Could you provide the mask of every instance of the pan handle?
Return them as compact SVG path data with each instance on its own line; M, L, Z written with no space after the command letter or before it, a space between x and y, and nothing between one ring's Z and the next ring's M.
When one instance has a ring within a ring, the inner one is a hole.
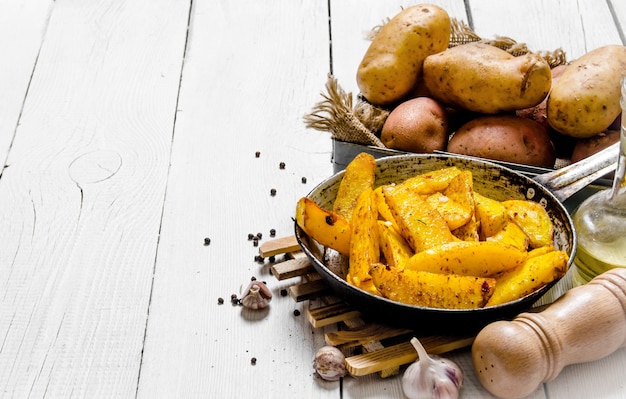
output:
M615 171L619 152L620 143L618 142L609 147L589 157L554 171L538 175L532 178L538 183L542 185L551 191L559 201L564 201L594 181L610 172Z

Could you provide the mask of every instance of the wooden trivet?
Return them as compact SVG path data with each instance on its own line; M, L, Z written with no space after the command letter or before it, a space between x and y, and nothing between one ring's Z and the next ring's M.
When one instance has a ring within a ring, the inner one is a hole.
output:
M290 254L292 259L272 264L271 274L279 281L295 278L301 279L289 287L288 291L291 298L297 302L320 298L323 305L314 308L310 306L306 311L306 318L315 329L338 323L341 330L324 334L326 343L347 352L363 352L346 357L346 366L351 376L360 376L377 373L383 378L398 374L401 366L414 362L417 358L417 353L409 341L414 335L418 338L429 354L438 355L472 345L475 336L421 336L411 329L393 327L373 322L365 322L361 317L361 313L333 295L329 286L315 270L309 260L300 250L295 237L291 236L265 242L258 250L263 257L281 254ZM401 342L384 347L382 341L394 339Z

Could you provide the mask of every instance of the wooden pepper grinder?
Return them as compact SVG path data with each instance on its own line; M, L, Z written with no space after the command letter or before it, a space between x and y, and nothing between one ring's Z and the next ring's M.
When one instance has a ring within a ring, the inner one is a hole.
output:
M601 359L626 344L626 269L616 268L597 276L588 284L571 289L543 311L535 313L522 313L511 321L497 321L486 326L477 336L472 347L473 370L483 386L494 395L503 398L519 398L529 395L542 383L554 380L566 365Z

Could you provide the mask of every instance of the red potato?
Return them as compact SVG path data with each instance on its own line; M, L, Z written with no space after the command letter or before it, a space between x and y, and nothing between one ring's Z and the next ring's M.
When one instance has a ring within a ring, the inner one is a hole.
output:
M556 158L555 149L544 126L532 120L514 115L496 115L478 117L460 127L451 138L448 144L447 151L449 152L495 160L544 167L553 168Z
M443 105L436 100L426 97L418 97L402 103L392 110L384 123L381 134L381 140L386 147L403 151L418 153L431 153L437 150L445 150L449 135L447 111Z
M571 156L571 161L576 162L586 158L606 148L615 143L620 141L620 132L616 130L609 130L595 136L585 139L580 139L577 141Z

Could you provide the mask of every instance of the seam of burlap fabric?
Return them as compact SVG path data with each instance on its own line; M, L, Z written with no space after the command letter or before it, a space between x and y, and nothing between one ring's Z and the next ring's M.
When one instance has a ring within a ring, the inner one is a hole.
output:
M321 93L323 100L315 104L311 112L304 116L305 127L317 130L330 132L335 140L379 147L385 147L379 137L383 125L390 111L377 107L358 97L355 104L352 93L347 93L342 89L334 76L329 75L325 88L327 93ZM449 48L472 42L480 42L498 47L515 56L519 56L531 52L524 43L519 43L509 37L497 36L493 39L484 39L477 35L465 22L451 18L451 34ZM544 58L552 68L567 63L565 53L561 48L550 52L537 52L537 54ZM367 34L367 39L372 40L384 24L376 26Z

